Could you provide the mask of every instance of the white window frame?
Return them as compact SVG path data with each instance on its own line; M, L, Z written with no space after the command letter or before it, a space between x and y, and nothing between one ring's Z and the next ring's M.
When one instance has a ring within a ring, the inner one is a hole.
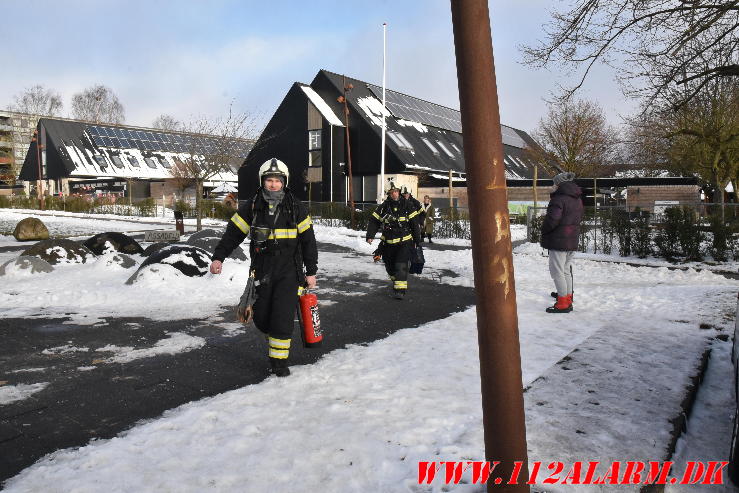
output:
M426 145L435 155L439 155L439 152L433 144L425 137L421 137L421 139Z
M315 130L308 130L308 147L309 151L317 150L321 150L322 140L322 132L319 128Z
M439 147L450 157L455 157L453 153L439 140L436 141L436 142Z
M387 131L387 135L395 142L398 147L402 149L413 150L413 146L399 133L394 131Z

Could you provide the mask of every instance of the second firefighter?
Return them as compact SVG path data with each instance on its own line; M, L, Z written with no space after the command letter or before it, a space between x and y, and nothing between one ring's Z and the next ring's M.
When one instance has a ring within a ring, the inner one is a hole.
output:
M368 243L372 243L378 230L381 230L381 254L387 272L392 282L393 293L396 299L402 300L407 291L409 266L412 250L421 243L420 232L418 223L414 218L418 214L418 210L410 205L407 201L400 197L400 190L392 184L388 197L370 216L366 238Z

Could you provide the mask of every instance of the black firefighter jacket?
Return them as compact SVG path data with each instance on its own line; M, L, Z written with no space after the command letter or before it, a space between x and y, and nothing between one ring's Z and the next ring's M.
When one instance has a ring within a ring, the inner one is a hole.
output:
M388 198L370 215L366 239L373 239L378 230L382 227L381 240L387 245L393 245L405 242L412 241L417 244L421 244L419 226L416 217L419 213L412 205L402 198L396 201Z
M221 240L215 249L212 259L223 261L247 236L255 228L267 228L265 236L267 240L266 253L258 253L254 233L253 231L250 252L253 264L256 256L267 257L277 254L281 256L288 255L294 257L299 263L298 252L299 245L306 276L311 276L317 273L318 252L312 223L306 207L288 189L278 208L278 212L270 216L267 211L268 204L263 198L260 189L254 199L245 202L232 217Z

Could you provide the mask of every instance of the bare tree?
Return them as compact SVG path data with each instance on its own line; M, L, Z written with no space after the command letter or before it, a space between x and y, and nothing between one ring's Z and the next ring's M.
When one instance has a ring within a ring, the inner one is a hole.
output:
M726 78L709 81L685 104L677 108L667 100L660 106L653 106L638 119L631 121L632 154L680 175L698 175L703 181L712 185L717 194L714 200L723 201L723 190L728 181L733 181L736 187L739 176L739 79Z
M528 148L529 154L535 162L542 164L546 169L555 166L565 171L570 171L579 176L597 177L603 175L614 164L619 148L618 130L607 124L603 111L596 103L582 100L574 101L568 100L550 104L547 116L540 121L539 126L532 135L541 148Z
M182 128L182 123L176 119L172 116L167 114L161 114L153 121L152 126L154 128L163 129L161 130L177 131Z
M245 113L235 113L231 105L227 116L220 118L198 117L183 126L184 130L187 134L184 138L186 151L173 175L179 176L181 180L192 180L196 188L197 231L201 229L202 217L202 203L204 183L223 173L235 173L242 163L256 135L257 126L253 117Z
M113 91L109 88L103 85L96 85L76 94L72 98L72 113L74 118L91 122L119 124L124 123L125 119L125 111L123 106Z
M35 85L25 89L14 97L14 103L10 105L9 109L13 111L46 116L58 116L62 109L63 103L60 95L46 88L42 85Z
M646 98L649 103L653 103L677 84L695 81L695 91L686 91L676 104L683 104L696 95L705 84L714 79L739 76L739 0L568 0L566 7L552 11L552 20L544 28L546 37L536 46L522 47L525 63L541 66L559 65L581 71L579 82L565 90L564 97L569 97L581 86L595 63L602 63L616 67L626 95Z

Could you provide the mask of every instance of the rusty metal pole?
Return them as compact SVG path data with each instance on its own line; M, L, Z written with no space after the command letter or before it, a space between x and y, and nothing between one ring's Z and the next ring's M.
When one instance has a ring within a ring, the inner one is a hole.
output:
M486 460L501 462L490 475L487 491L529 492L528 474L522 379L515 289L501 130L493 57L488 0L451 0L451 7L457 68L471 228L480 363L485 453ZM523 464L516 484L507 484L518 460Z

